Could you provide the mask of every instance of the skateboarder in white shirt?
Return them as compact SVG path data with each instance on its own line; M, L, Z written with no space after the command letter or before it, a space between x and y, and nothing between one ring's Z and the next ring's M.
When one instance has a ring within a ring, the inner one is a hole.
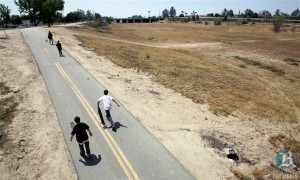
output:
M117 101L115 101L112 97L108 95L108 90L104 90L104 95L99 99L97 105L100 109L99 104L102 100L104 108L104 109L106 112L106 116L109 121L110 121L111 125L113 131L115 131L114 123L111 117L110 112L110 111L112 107L112 101L119 107L120 107ZM106 127L107 126L103 127L106 128Z

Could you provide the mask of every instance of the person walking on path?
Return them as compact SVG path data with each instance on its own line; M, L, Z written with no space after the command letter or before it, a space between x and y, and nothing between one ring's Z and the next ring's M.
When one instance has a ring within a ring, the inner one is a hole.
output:
M59 40L56 45L57 48L59 52L60 57L62 57L63 56L62 51L62 46Z
M53 34L49 31L48 35L49 43L53 45Z
M72 141L74 135L76 134L76 139L79 145L80 150L80 154L82 157L86 157L85 152L86 149L86 152L89 157L91 155L90 151L89 142L89 138L87 132L88 130L89 135L92 136L92 132L90 130L88 125L82 122L80 122L80 117L78 116L77 115L74 119L74 120L76 123L76 124L73 128L72 133L71 131L71 136L70 141ZM84 149L84 144L85 146L85 150Z
M99 98L97 105L98 109L100 109L99 105L101 101L103 102L104 110L105 110L107 119L110 121L111 125L113 131L117 131L116 130L114 126L114 123L111 116L110 111L112 107L112 101L119 107L120 107L117 101L115 101L112 97L108 95L108 90L104 90L104 94L103 96ZM104 123L104 128L108 128L105 125Z

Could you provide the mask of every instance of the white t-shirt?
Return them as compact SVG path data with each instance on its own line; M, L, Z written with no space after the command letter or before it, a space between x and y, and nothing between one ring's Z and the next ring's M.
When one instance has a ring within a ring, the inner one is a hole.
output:
M98 100L99 102L103 101L104 109L105 110L110 110L112 107L112 102L113 98L111 96L105 95L103 96Z

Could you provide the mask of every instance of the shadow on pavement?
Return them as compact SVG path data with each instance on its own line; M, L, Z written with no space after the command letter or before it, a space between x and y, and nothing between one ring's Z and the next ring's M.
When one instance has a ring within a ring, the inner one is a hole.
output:
M129 128L127 126L120 124L122 123L116 122L114 124L114 130L112 131L116 132L117 130L118 129L122 127Z
M90 157L86 157L85 156L84 161L82 159L78 160L83 163L85 166L93 166L99 164L102 159L100 154L99 156L98 154L98 158L96 155L92 154L91 153Z

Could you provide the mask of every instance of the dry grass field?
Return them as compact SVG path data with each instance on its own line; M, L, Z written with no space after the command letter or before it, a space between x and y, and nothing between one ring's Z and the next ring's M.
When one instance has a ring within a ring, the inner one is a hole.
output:
M269 173L276 171L275 158L277 153L285 147L296 157L294 164L299 165L300 126L299 103L300 97L299 84L300 53L297 48L300 44L300 34L297 30L300 26L296 24L284 27L279 33L275 33L271 24L238 25L233 23L224 23L220 26L189 23L171 23L165 22L148 24L111 24L108 29L96 29L85 26L81 23L54 27L50 29L43 29L46 33L51 29L55 34L54 38L63 42L64 50L71 55L109 90L174 156L198 179L232 179L232 176L247 179L256 177L258 179ZM240 159L238 167L232 168L223 152L224 148L236 148ZM291 173L300 173L292 168Z
M246 119L254 118L282 122L299 122L300 118L300 32L294 32L287 28L278 33L274 32L271 24L237 25L230 23L219 26L187 23L154 23L152 24L112 24L110 32L103 32L88 27L77 29L81 35L77 35L83 46L109 58L116 64L126 68L135 68L153 75L153 79L163 85L176 91L198 103L208 103L211 111L218 115L231 115Z

